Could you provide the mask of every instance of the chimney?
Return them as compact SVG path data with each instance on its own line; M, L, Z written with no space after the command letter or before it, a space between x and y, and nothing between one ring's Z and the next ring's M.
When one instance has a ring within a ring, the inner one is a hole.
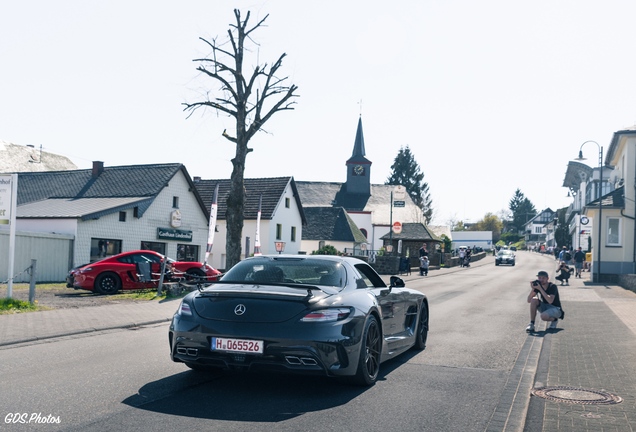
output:
M92 174L92 178L96 179L97 178L98 178L103 171L104 170L104 166L102 161L93 161Z

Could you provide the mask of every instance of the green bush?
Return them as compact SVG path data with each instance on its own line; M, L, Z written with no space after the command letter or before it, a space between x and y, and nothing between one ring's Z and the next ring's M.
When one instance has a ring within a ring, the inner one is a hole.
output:
M0 299L0 314L16 313L34 311L40 309L36 304L32 304L27 301L24 301L11 298Z
M341 255L338 251L334 246L330 245L325 245L325 246L316 251L312 251L312 255Z

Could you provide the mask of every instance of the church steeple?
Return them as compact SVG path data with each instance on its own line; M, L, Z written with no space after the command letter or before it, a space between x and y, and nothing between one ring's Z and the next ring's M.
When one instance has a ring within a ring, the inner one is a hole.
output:
M365 158L365 150L362 123L360 116L357 128L355 140L352 155L346 162L347 170L347 174L346 189L347 193L362 194L370 195L370 176L371 162Z
M360 116L357 128L352 157L353 158L360 157L364 158L365 154L364 140L363 133L361 118Z

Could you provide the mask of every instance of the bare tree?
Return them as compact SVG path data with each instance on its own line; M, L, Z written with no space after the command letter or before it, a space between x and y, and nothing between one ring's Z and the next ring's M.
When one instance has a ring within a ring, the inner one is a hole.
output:
M219 97L210 98L209 94L201 101L185 104L184 111L190 111L190 115L198 108L212 108L219 112L225 113L236 120L236 128L234 134L223 131L222 135L229 141L235 144L236 152L232 160L233 168L226 212L227 235L226 240L226 270L240 261L242 231L244 223L244 205L245 201L244 176L246 157L253 149L248 147L249 141L276 112L293 109L296 85L286 85L287 77L279 78L277 74L286 55L284 52L270 67L266 64L256 65L247 80L243 72L246 41L254 42L249 35L263 25L268 15L252 27L248 27L250 11L242 21L240 10L234 9L236 24L231 24L228 33L229 48L225 47L228 43L218 43L215 38L211 41L201 38L212 50L208 57L192 60L198 63L197 70L206 76L220 83Z

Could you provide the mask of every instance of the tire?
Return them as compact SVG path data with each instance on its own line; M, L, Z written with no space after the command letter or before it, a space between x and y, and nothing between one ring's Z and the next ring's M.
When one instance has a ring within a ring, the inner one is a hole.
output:
M121 281L119 277L116 273L110 272L104 272L96 277L94 287L95 291L101 294L107 295L111 295L116 294L120 290L122 285Z
M429 327L429 312L427 303L422 303L418 324L416 332L416 340L414 348L418 350L424 350L426 346L427 339Z
M360 356L356 373L352 378L355 384L365 386L372 386L377 380L379 373L381 355L382 339L380 328L377 319L371 314L365 323L360 348Z
M497 266L500 264L497 262L495 262L495 265Z

